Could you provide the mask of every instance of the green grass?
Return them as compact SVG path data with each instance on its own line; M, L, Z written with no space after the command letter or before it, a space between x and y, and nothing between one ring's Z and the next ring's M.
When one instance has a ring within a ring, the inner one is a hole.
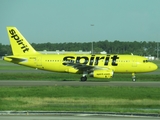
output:
M44 86L42 87L1 87L0 90L0 110L36 110L59 111L89 111L118 112L142 112L159 113L160 111L160 100L159 102L160 97L159 92L160 94L160 89L158 88L134 87L109 87L105 86L87 87L79 86L81 87L65 86Z

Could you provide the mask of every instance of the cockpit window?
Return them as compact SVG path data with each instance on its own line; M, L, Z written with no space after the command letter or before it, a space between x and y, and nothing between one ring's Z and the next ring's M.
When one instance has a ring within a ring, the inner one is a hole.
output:
M143 60L144 63L147 63L149 61L147 60Z

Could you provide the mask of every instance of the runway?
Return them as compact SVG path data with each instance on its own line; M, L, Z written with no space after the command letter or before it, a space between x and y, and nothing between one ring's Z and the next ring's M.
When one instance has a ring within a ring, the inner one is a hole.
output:
M131 87L160 87L160 82L131 82L133 81L129 82L114 81L106 82L94 82L88 81L84 82L76 81L34 81L28 80L28 81L12 80L0 80L0 86L109 86L116 87L120 86L124 87L122 86Z
M0 119L3 120L159 120L159 117L132 117L120 116L122 117L118 116L0 116Z

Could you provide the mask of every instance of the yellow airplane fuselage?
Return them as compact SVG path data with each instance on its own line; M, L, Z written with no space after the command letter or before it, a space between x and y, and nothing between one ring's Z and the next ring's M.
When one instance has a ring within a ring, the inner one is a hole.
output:
M21 56L20 57L26 60L22 61L16 60L12 60L7 57L6 59L4 56L4 60L18 64L31 67L49 71L60 72L67 72L74 73L78 72L78 70L77 69L72 67L73 66L69 66L62 64L65 63L67 61L69 62L82 64L99 68L104 68L102 69L108 68L112 69L115 73L130 73L149 72L156 70L158 66L151 62L148 62L146 58L140 56L132 55L78 55L72 54L74 55L61 54L55 55L57 54L41 54L37 55ZM14 56L15 58L17 57L18 58L20 56ZM83 71L79 71L81 73ZM116 59L113 58L115 57Z

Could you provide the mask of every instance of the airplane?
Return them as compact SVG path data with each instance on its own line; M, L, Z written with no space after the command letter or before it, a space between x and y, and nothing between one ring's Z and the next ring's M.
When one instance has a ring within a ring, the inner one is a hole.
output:
M12 50L13 55L3 57L3 60L17 64L34 68L42 70L57 72L66 73L72 73L83 74L79 81L87 81L87 75L90 75L91 77L108 79L113 77L114 73L131 73L132 75L132 81L136 81L136 77L135 74L138 73L142 73L155 71L158 67L157 65L151 62L149 62L147 58L140 56L131 54L131 55L106 54L43 54L35 50L23 36L18 30L16 27L7 27L7 30Z

